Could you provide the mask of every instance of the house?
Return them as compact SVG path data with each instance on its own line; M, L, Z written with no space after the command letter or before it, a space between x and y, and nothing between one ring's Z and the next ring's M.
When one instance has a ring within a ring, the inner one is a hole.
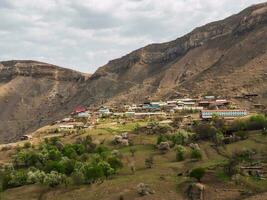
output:
M212 103L210 101L204 100L202 101L201 101L197 104L200 106L207 107Z
M85 107L81 106L77 106L72 113L72 114L76 114L84 112L88 111L87 110Z
M80 118L86 118L90 117L90 112L88 111L84 111L86 112L81 112L77 114L77 117Z
M215 96L205 96L204 99L208 99L211 100L215 99Z
M154 104L151 103L149 104L145 104L143 105L143 109L147 109L151 110L160 109L160 105L157 103L152 103Z
M73 118L69 117L67 118L65 118L60 121L62 122L73 122L75 120Z
M225 118L231 118L242 117L248 115L248 112L245 110L202 110L200 114L200 117L203 119L211 119L214 115L217 116Z
M129 112L125 112L125 116L128 117L134 117L135 116L135 112L127 111Z
M203 110L204 108L200 106L186 106L180 107L178 106L173 109L175 110L194 110L192 111L197 110Z
M73 129L74 127L74 125L72 124L63 124L59 125L59 128L62 130Z
M135 116L145 117L146 116L166 116L166 113L164 112L145 112L141 113L135 113Z
M112 114L112 112L109 112L111 111L107 108L103 107L101 108L100 108L98 112L99 112L100 116L107 116Z

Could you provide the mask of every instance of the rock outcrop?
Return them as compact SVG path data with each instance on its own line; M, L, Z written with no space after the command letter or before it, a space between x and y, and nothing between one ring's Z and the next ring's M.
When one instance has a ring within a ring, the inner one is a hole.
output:
M18 139L22 135L62 117L72 111L72 109L84 100L79 94L80 94L87 78L85 75L75 71L58 67L54 65L33 61L6 61L4 62L0 62L0 118L0 142L8 142Z
M201 27L197 28L190 33L173 41L160 44L152 44L137 50L121 58L112 61L97 70L88 81L87 92L89 96L88 102L95 102L96 99L113 103L119 102L142 101L148 98L157 100L164 97L171 97L177 94L198 96L208 93L232 97L251 92L259 94L259 100L265 102L267 98L266 81L267 67L267 3L263 3L248 8L238 14L234 15L223 20L211 23Z

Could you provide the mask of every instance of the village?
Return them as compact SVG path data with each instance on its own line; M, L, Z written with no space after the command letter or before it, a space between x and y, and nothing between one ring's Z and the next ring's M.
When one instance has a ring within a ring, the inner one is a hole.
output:
M8 195L12 195L12 188L29 184L36 183L58 189L66 180L70 181L67 188L79 185L96 184L103 181L103 174L96 175L85 166L98 167L91 163L99 163L104 162L106 167L110 167L111 172L106 175L106 181L99 186L93 188L98 192L88 193L91 199L99 199L93 194L99 194L102 187L110 183L114 184L111 190L116 190L117 181L129 178L130 185L126 184L116 193L109 193L116 199L150 196L161 198L164 191L158 185L162 183L167 184L169 188L180 187L179 192L168 192L168 199L174 199L178 196L192 200L204 200L207 193L212 193L213 196L230 195L237 197L249 194L259 190L264 192L267 179L267 162L264 158L267 141L267 120L264 106L255 105L250 109L245 109L233 100L209 95L198 98L180 98L163 101L147 101L137 104L107 105L91 106L87 107L79 105L75 107L71 113L63 118L39 129L32 133L22 136L19 141L1 146L0 164L3 168L10 163L15 166L14 170L3 171L7 173L14 173L6 184ZM20 169L26 172L25 179L16 179ZM81 172L75 170L77 163L82 163ZM33 189L39 190L44 187L32 184ZM256 97L244 95L243 99L251 99ZM66 161L70 167L69 172L65 170ZM39 179L50 176L56 179ZM28 180L32 176L36 176L35 180ZM48 151L51 158L46 158ZM41 160L48 159L40 163L38 156ZM33 170L27 167L36 166Z
M63 119L59 121L53 122L62 130L66 129L83 128L91 128L102 118L106 118L113 119L120 122L131 119L158 119L165 120L166 123L171 123L173 118L177 113L183 116L186 120L184 126L189 125L193 123L193 121L206 120L210 120L214 116L222 117L227 120L232 120L239 117L243 117L249 115L249 111L245 109L240 108L230 100L222 98L218 98L214 96L205 96L199 99L188 98L184 98L172 100L164 101L147 101L141 104L132 104L130 105L124 104L120 106L101 106L94 108L91 107L77 106L70 115Z

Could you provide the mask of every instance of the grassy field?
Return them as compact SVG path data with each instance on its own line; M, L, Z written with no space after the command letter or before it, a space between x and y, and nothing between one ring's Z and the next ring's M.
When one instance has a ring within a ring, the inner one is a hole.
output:
M199 161L191 160L189 154L190 148L186 146L186 157L185 161L177 162L175 158L175 152L173 149L162 155L155 147L157 136L151 135L140 134L132 136L134 145L125 147L111 145L111 141L114 135L131 131L136 127L137 122L131 122L124 125L111 122L102 122L94 129L87 130L81 134L67 135L61 138L64 143L75 141L77 137L88 135L92 136L95 141L103 141L108 146L113 149L117 149L122 153L124 167L114 176L104 182L91 185L71 186L64 187L50 188L38 185L32 185L9 189L1 193L1 200L25 199L30 200L77 200L75 199L84 200L118 200L120 195L127 199L183 200L184 189L186 184L191 181L188 177L179 175L187 172L197 167L202 167L208 170L202 182L206 185L206 192L209 194L205 199L211 200L218 199L230 200L239 198L242 190L248 190L260 192L266 191L267 187L267 180L258 180L250 178L244 178L240 180L240 184L236 184L228 177L223 173L220 167L227 162L227 158L216 151L210 142L203 142L199 143L203 158ZM251 132L248 139L221 147L221 150L227 155L231 155L236 151L244 148L258 151L263 154L267 152L267 138L256 132ZM155 192L155 194L143 197L139 196L136 191L136 186L142 182L148 184ZM145 167L145 161L151 154L154 158L154 164L151 170ZM131 156L130 148L136 149L135 155ZM130 167L133 163L135 167L135 173L132 172ZM146 122L139 122L140 127L146 125ZM6 151L4 157L10 156L10 152Z

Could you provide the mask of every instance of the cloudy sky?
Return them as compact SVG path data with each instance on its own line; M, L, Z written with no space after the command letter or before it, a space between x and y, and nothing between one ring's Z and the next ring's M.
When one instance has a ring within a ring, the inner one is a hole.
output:
M43 61L85 72L93 72L100 66L105 64L110 60L121 56L131 51L153 42L162 42L171 40L191 31L194 27L199 26L212 21L222 19L230 15L240 11L246 7L267 0L0 0L0 60L21 59L31 59Z

